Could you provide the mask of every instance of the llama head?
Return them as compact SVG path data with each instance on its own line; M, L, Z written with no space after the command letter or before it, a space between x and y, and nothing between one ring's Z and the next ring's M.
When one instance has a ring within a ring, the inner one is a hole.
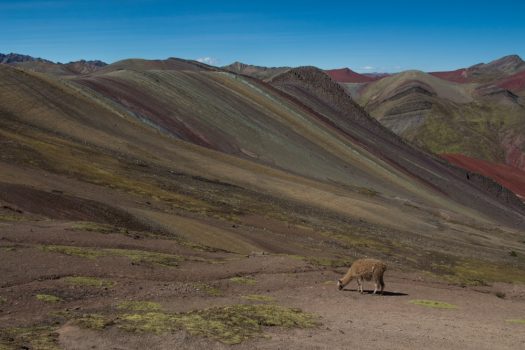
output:
M337 283L338 289L341 290L344 288L344 284L343 284L342 280L338 280Z

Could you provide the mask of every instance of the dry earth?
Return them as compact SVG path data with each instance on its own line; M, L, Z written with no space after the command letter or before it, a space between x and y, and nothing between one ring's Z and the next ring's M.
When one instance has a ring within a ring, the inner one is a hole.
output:
M479 349L517 349L525 347L525 325L507 321L525 318L525 286L497 283L490 286L464 287L450 285L420 273L391 268L386 274L386 292L384 296L360 295L355 290L355 284L350 284L342 293L336 289L335 282L346 269L319 267L292 256L254 253L249 256L229 253L203 251L164 237L148 237L136 232L103 233L78 229L78 222L49 221L3 223L0 227L0 252L1 264L0 295L4 301L0 306L0 324L2 328L0 348L53 349L23 340L10 338L8 329L47 326L54 345L64 349L145 349L199 348L222 349L230 346L204 336L191 336L183 330L154 333L129 333L110 323L100 330L86 329L70 319L83 315L95 313L113 317L121 311L115 306L125 300L158 302L164 312L181 312L235 304L273 304L295 308L316 315L319 324L313 328L299 329L265 327L263 335L231 346L238 349L308 349L343 348L438 349L448 348ZM166 266L124 256L104 256L93 258L70 255L42 248L63 246L96 247L98 252L108 249L136 250L174 254L182 258L179 266ZM92 276L114 282L110 287L76 286L65 283L68 276ZM431 308L410 303L421 298L455 305L452 309ZM37 294L56 295L61 301L51 303L36 299ZM234 282L233 277L244 277L247 284ZM263 297L261 301L245 299L249 295Z

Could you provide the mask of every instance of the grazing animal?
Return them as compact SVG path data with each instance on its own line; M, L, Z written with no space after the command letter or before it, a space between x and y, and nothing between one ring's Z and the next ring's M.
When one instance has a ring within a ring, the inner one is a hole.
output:
M342 290L354 277L357 281L359 293L363 293L363 281L365 280L369 281L373 279L375 286L373 294L375 294L380 286L380 294L383 294L384 284L383 275L387 268L386 264L379 260L375 259L357 259L352 265L344 277L337 282L339 290Z

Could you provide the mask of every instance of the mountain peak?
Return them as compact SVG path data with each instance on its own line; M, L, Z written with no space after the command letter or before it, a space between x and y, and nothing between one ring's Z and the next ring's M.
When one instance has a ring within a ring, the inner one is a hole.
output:
M362 83L374 81L375 79L372 77L360 74L354 71L349 68L345 67L346 68L334 69L325 71L331 78L338 82L345 83Z

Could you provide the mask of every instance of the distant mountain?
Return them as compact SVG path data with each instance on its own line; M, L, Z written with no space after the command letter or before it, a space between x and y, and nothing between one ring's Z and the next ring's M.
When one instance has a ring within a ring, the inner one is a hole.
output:
M13 53L5 54L0 53L0 64L13 64L25 62L42 62L53 63L53 62L40 58L36 58L31 56Z
M481 83L485 83L513 75L520 72L525 71L525 62L517 55L509 55L485 64L485 63L476 64L468 68L462 68L454 71L432 72L430 74L446 80L461 83L474 82Z
M84 60L74 61L65 64L52 62L52 61L25 55L13 53L7 54L0 54L0 64L7 64L34 71L56 75L78 75L91 73L107 65L106 63L98 60L88 61Z
M231 64L222 67L222 69L239 74L251 76L262 80L269 79L286 71L290 69L290 67L265 67L245 64L240 62L235 62Z
M338 82L345 83L364 83L373 81L378 79L378 78L357 73L348 68L343 68L339 69L325 70L326 73L333 79Z
M357 90L351 83L346 90L373 116L386 126L412 143L436 153L458 154L477 159L505 164L525 170L525 64L518 56L507 56L486 64L479 64L466 69L447 72L427 73L415 71L402 72L380 80L363 84Z

